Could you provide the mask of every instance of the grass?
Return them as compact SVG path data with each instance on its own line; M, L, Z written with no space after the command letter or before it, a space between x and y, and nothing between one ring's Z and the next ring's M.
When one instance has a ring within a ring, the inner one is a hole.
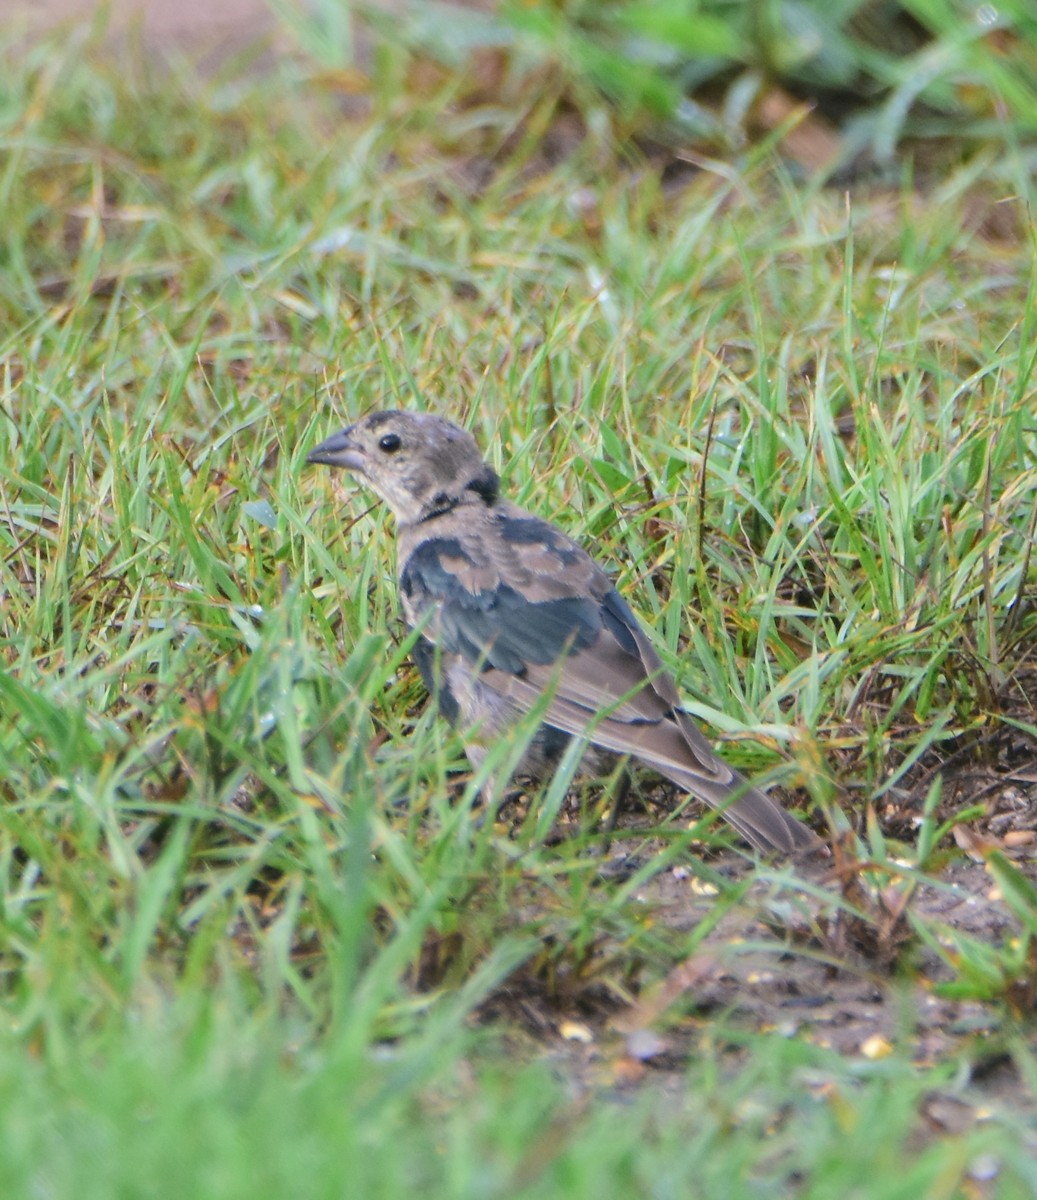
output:
M793 971L791 949L865 975L882 971L822 936L835 911L877 929L891 892L964 857L947 834L964 807L929 790L941 764L994 762L1034 736L1035 261L1029 241L983 236L976 205L1033 203L1024 169L1015 195L985 196L982 155L923 196L910 186L843 197L792 180L764 150L668 187L651 159L634 165L591 98L560 162L543 151L564 126L560 95L508 74L494 103L387 45L357 100L357 81L285 59L262 79L236 63L204 81L182 67L163 74L72 40L7 51L0 100L0 994L4 1020L2 1192L10 1196L313 1194L577 1195L712 1195L1024 1196L1033 1194L1032 862L989 859L1011 923L986 941L911 909L919 930L895 957L903 1012L888 1058L841 1053L802 1009L772 1029L704 1006L695 987L665 989L704 954L715 925L740 912L753 941L714 949L731 968L760 943L770 972ZM627 836L632 875L607 877L595 793L563 811L561 785L512 823L480 820L455 741L426 710L395 609L390 529L367 497L302 464L313 443L366 408L424 406L470 423L515 498L578 533L610 568L729 758L867 834L839 889L769 866L739 875L701 850L724 836L652 808ZM925 1013L909 986L926 946L942 955L941 982L983 1006L983 1029L934 1062L916 1048ZM643 1062L619 1026L635 1000L663 995L651 1024L670 1049ZM980 1112L961 1134L932 1113L934 1098ZM1013 1075L1009 1101L980 1086L1001 1055ZM754 920L786 915L789 932L763 940ZM689 889L717 896L701 916L686 908ZM815 941L797 943L792 913L814 923Z
M1014 1121L942 1147L911 1148L905 1127L927 1096L907 1065L886 1063L847 1075L844 1065L796 1043L764 1046L758 1058L736 1073L708 1043L678 1094L619 1095L593 1105L579 1099L543 1064L514 1069L472 1066L450 1043L433 1048L425 1064L390 1052L361 1066L331 1038L319 1050L297 1041L298 1031L260 1020L243 1026L208 1012L181 1012L167 1020L108 1032L103 1057L44 1068L18 1055L6 1084L5 1156L0 1175L9 1195L123 1195L274 1196L288 1190L323 1197L354 1189L372 1197L397 1196L422 1185L445 1197L591 1195L685 1195L689 1177L703 1196L724 1196L741 1187L814 1197L858 1191L862 1177L900 1175L892 1195L951 1195L952 1174L984 1180L999 1166L1019 1181L999 1194L1024 1196L1032 1185L1033 1169L1021 1144L1025 1133ZM876 1121L891 1137L875 1145Z
M835 7L820 0L757 0L749 5L709 0L690 5L681 0L618 0L505 3L477 8L444 0L408 5L406 21L374 2L358 5L386 37L456 72L478 64L479 74L493 76L493 61L534 66L541 80L562 81L579 108L607 96L611 113L627 136L669 145L680 157L713 155L737 163L762 137L780 145L786 159L808 173L850 181L877 174L894 179L898 163L909 159L931 180L982 147L990 155L989 176L1004 184L1023 162L1031 174L1035 102L1033 66L1037 50L1037 23L1026 0L1012 0L996 8L925 0L847 0ZM355 46L342 28L343 6L335 0L314 0L304 12L279 0L276 6L299 46L331 68L354 62Z

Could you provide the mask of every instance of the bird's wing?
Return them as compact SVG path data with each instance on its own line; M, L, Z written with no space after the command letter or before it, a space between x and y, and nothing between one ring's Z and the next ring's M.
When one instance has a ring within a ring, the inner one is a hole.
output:
M480 680L526 711L547 692L551 695L544 721L571 734L588 737L595 745L640 759L723 813L756 847L794 850L814 837L713 753L709 743L681 709L676 687L630 609L589 555L553 526L507 504L487 508L465 505L408 532L402 541L400 582L404 607L410 622L424 621L423 634L446 655L459 655L480 673Z
M411 624L424 620L423 633L445 653L460 654L496 686L492 674L528 679L539 695L555 673L557 691L593 714L608 708L617 719L633 722L664 719L679 704L676 689L627 606L604 573L583 550L548 523L510 506L496 505L488 512L479 506L446 514L401 545L400 583L404 607Z

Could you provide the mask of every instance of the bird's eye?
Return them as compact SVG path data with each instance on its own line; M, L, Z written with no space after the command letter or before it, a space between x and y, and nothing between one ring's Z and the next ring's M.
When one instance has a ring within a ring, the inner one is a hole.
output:
M400 436L394 433L390 433L385 435L380 439L378 444L380 449L387 453L394 453L401 447L401 441Z

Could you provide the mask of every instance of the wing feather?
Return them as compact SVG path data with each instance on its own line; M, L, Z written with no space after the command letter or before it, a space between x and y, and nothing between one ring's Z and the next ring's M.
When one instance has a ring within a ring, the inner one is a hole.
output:
M817 843L815 836L720 759L681 707L676 687L632 611L590 556L551 525L506 503L469 513L446 513L422 537L414 533L402 547L401 591L408 621L425 620L423 635L446 655L460 655L481 681L524 712L547 692L551 693L545 723L611 751L636 757L717 809L756 847L794 851Z

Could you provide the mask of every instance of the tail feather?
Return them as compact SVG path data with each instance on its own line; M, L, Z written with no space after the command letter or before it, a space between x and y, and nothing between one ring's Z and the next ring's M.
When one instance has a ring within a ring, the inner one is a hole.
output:
M789 854L796 854L819 848L824 843L809 828L798 821L761 791L732 770L723 785L704 778L702 774L656 762L652 764L661 774L719 812L760 853L776 850Z

